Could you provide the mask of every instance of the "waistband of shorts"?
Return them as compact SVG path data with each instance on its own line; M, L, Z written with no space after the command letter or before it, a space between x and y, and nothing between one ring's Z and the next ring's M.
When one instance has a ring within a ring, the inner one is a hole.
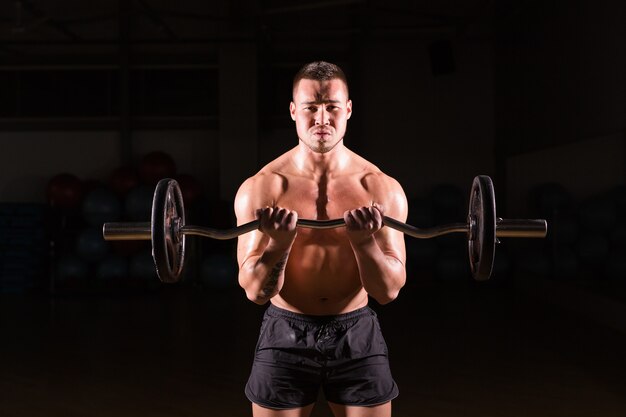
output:
M322 323L332 321L340 322L357 318L367 315L376 315L375 311L368 306L365 306L349 312L333 315L311 315L299 313L284 309L276 306L270 303L269 307L266 310L266 314L275 317L279 317L311 323Z

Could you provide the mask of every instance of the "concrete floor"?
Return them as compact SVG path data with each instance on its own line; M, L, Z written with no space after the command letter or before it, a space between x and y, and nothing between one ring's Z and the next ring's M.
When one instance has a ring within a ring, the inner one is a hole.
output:
M180 286L166 286L152 294L50 297L46 296L2 295L0 304L0 416L116 416L250 416L250 406L243 393L251 362L263 308L248 301L240 290L218 291ZM372 305L379 315L390 352L391 367L401 392L394 402L394 416L473 417L505 416L626 417L626 335L540 301L508 286L433 283L408 284L397 300L386 306ZM316 417L331 416L327 406L321 401L312 414Z

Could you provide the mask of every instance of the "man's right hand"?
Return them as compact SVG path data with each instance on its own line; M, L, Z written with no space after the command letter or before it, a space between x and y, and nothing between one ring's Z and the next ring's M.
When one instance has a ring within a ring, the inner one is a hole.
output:
M266 208L256 210L256 216L259 221L259 230L267 235L279 245L289 247L293 242L297 234L297 223L298 217L297 212L279 207L266 207Z

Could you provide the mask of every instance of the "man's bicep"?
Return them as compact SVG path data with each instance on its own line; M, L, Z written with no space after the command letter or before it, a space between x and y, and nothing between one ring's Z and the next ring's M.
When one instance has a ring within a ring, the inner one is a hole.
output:
M254 189L254 182L253 178L248 178L239 188L236 194L234 202L234 208L237 226L247 223L255 219L255 216L253 207ZM249 257L250 248L254 231L238 236L237 245L237 258L240 269L245 260Z
M234 204L234 208L237 221L237 226L248 222L255 219L255 188L254 184L255 182L253 178L249 178L240 186L236 194Z
M400 184L395 179L387 178L388 183L386 189L383 206L385 216L386 216L405 223L408 216L408 205L406 196ZM404 233L388 227L385 227L380 231L382 236L378 240L381 249L387 256L391 256L396 258L405 264L406 260L405 237Z
M242 184L238 191L235 200L235 212L238 226L247 223L256 219L256 211L258 204L254 181L249 179ZM237 255L238 263L240 268L249 258L261 255L267 242L262 233L258 231L252 231L238 236L237 249Z
M408 216L408 203L406 195L402 187L398 181L390 178L389 181L390 181L389 188L387 194L388 203L389 207L392 212L390 216L400 221L405 222Z
M252 258L261 256L267 244L268 239L264 234L258 231L252 231L238 237L237 252L237 258L240 269L245 262Z

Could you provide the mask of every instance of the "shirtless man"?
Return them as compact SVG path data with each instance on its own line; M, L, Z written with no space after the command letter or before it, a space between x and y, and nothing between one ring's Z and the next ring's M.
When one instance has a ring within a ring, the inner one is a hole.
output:
M314 62L304 66L295 76L290 111L299 139L298 145L271 162L242 184L234 201L238 225L259 218L260 229L240 236L238 242L239 283L250 300L259 304L270 302L263 319L251 374L245 390L255 417L278 416L309 417L321 386L334 416L369 417L391 416L391 400L398 395L398 389L391 375L386 347L375 312L368 307L368 295L383 305L396 298L406 279L404 237L402 233L381 225L383 213L405 223L407 215L407 199L399 183L347 148L342 141L352 112L345 75L336 65L325 62ZM344 217L347 227L322 230L295 227L299 218L321 220Z

